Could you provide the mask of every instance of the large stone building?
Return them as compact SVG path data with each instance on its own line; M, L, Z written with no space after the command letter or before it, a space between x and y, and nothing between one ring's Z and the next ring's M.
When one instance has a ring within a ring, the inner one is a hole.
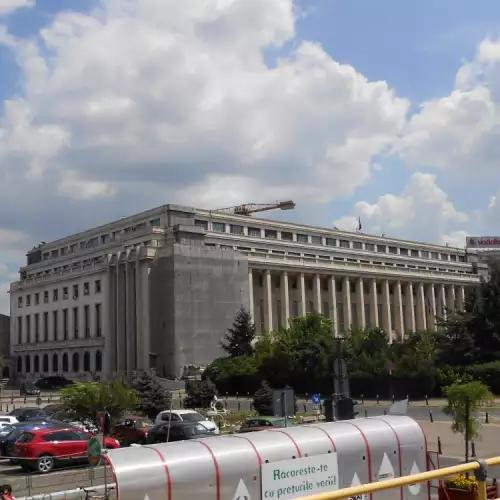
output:
M11 352L20 378L60 373L69 377L86 376L111 377L116 374L154 368L160 376L179 376L185 366L206 364L220 354L220 340L242 304L253 314L258 331L285 326L290 318L311 311L320 311L334 319L334 334L339 335L352 326L381 326L391 333L391 340L402 338L404 331L432 327L446 309L463 308L465 288L477 285L487 265L469 262L464 250L381 237L170 205L166 205L55 241L42 244L27 253L27 265L20 269L20 280L11 284Z

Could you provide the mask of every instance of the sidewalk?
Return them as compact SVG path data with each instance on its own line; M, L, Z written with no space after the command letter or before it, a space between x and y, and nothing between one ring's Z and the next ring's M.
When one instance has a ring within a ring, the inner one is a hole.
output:
M463 461L465 453L465 445L463 435L451 432L451 422L434 422L434 423L418 421L427 436L428 451L438 451L438 437L440 437L442 446L442 454L446 456L459 458ZM482 424L480 432L481 436L476 443L476 453L477 457L486 458L500 455L499 443L500 441L500 424Z

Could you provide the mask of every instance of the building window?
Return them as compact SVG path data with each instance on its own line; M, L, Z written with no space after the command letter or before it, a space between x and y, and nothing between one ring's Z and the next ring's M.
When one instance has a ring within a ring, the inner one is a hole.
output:
M26 332L27 342L29 343L32 341L31 336L31 317L32 316L28 315L26 317Z
M31 304L31 296L29 293L26 297L26 305L28 308Z
M34 315L34 321L35 337L35 341L37 344L40 340L39 321L39 315L38 313Z
M431 252L431 259L438 260L439 258L439 254L436 252Z
M261 229L259 228L249 227L248 230L248 236L253 237L261 237Z
M342 248L350 248L350 242L346 240L340 240L339 242L339 246Z
M22 344L23 330L23 325L22 318L21 316L17 318L17 328L18 340L18 344Z
M330 317L329 304L326 300L323 304L323 315L326 317Z
M58 340L58 311L53 311L53 339L54 341Z
M96 280L95 283L95 291L96 295L97 293L101 293L101 282L100 280Z
M361 250L363 247L362 243L357 241L356 241L354 242L353 243L353 249Z
M322 245L322 237L318 236L311 236L311 243L314 245Z
M95 307L95 312L96 332L96 337L100 337L102 336L101 323L101 304L96 304Z
M73 335L75 339L77 339L79 335L79 324L78 309L79 308L75 307L73 309Z
M59 297L58 290L59 289L54 289L53 292L53 302L58 301L58 295Z
M457 261L457 256L455 254L451 254L450 257L450 261L455 262Z
M20 296L18 298L18 307L21 308L23 307L23 298L24 297Z
M225 225L224 223L214 222L212 224L212 231L221 233L225 232Z
M377 245L377 252L384 253L388 252L387 251L387 247L384 245Z
M103 235L101 235L101 244L105 244L107 243L109 239L109 235L107 234Z
M389 253L392 254L397 254L398 252L398 251L397 247L391 246L389 248Z
M63 340L68 340L68 309L64 309L63 312Z
M46 373L49 371L49 359L48 354L44 354L43 359L42 370L45 374Z
M275 230L270 229L266 229L265 232L265 238L272 239L277 239L277 231Z
M441 260L446 261L448 261L448 254L441 254ZM27 305L29 305L28 303Z
M83 294L85 295L89 295L90 291L90 286L89 282L85 282L83 285Z
M89 318L89 307L90 306L86 305L84 307L84 334L85 338L89 338L90 337Z
M89 352L85 352L84 354L83 369L84 372L89 372L91 371L90 362L90 354Z
M69 287L63 287L63 298L64 300L68 299L68 293L69 295L68 288Z
M293 233L289 232L283 232L285 231L281 232L281 240L284 241L293 241Z
M308 236L304 234L297 234L297 242L302 243L308 243Z
M48 291L44 291L44 303L48 303L49 301L49 293Z
M408 256L409 252L408 253L408 249L404 248L400 248L400 255Z
M96 371L102 371L102 354L100 350L99 349L96 353L95 358L95 367Z
M40 362L39 357L40 356L36 355L34 357L34 371L35 373L39 373L40 369Z
M326 238L326 245L329 246L336 247L336 242L337 240L333 238Z
M370 251L375 251L375 245L371 243L365 243L365 250Z
M59 367L58 356L55 352L52 357L52 370L55 374L56 373L59 371Z
M49 337L49 329L48 312L44 312L43 318L44 328L44 341L47 342Z
M73 355L72 360L72 371L75 373L79 372L80 369L79 364L79 355L76 351Z
M34 301L35 305L39 305L39 300L40 298L39 293L35 293L34 297Z
M298 317L299 315L299 306L297 301L293 301L292 304L292 317Z
M235 225L231 224L230 227L230 232L231 234L242 235L244 234L244 230L243 226L239 225Z
M196 227L200 227L207 231L208 229L208 221L199 220L195 220L195 225Z
M414 257L419 257L419 251L414 249L412 249L411 252L411 256Z
M78 299L79 295L79 289L78 285L73 285L73 299L76 300Z

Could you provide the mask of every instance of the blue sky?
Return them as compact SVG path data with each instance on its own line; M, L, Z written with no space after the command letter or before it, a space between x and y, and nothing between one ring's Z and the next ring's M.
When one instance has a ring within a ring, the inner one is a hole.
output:
M207 208L294 198L298 207L292 212L272 214L316 225L353 229L359 215L367 232L462 246L466 234L500 232L500 177L497 165L500 123L500 1L438 0L295 0L234 0L223 2L191 0L37 0L34 8L18 9L0 17L0 197L0 288L11 279L32 242L45 241L163 203L175 202ZM0 0L0 6L12 4L23 0Z

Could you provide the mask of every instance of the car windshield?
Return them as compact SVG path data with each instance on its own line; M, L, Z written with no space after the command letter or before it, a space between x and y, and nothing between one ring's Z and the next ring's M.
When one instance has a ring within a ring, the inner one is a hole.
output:
M269 422L273 423L271 424L277 427L285 427L285 419L275 419L277 420L272 420ZM289 427L295 426L297 425L293 420L289 419L287 419L286 422L286 426Z
M1 428L0 430L0 434L1 436L5 436L9 434L17 427L11 424L10 425L6 425Z
M198 413L184 413L186 414L181 414L181 417L183 421L192 422L198 422L206 420L203 416Z
M207 434L209 432L207 428L200 424L189 424L191 425L186 425L184 428L185 433L187 437L190 437L203 434Z

